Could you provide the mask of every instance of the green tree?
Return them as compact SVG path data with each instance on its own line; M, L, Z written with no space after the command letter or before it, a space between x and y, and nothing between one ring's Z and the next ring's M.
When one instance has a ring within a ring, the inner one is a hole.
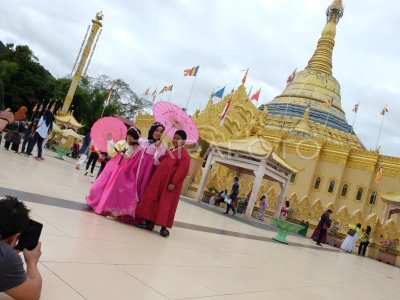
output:
M3 110L4 110L4 88L2 80L0 78L0 111Z

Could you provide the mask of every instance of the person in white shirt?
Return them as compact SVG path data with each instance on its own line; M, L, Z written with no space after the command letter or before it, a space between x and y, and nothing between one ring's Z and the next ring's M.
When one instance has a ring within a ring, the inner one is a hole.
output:
M38 151L38 156L35 158L38 160L44 160L43 155L43 143L44 141L48 136L52 129L53 115L51 111L46 109L43 115L40 119L32 142L30 143L29 143L26 155L30 156L36 143L37 143Z

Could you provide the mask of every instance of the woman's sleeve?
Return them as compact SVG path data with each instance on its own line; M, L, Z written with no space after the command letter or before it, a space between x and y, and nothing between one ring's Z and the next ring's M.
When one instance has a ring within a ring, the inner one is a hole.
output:
M182 158L178 160L178 166L173 177L171 181L175 186L184 181L189 171L190 161L190 157L189 155L185 153Z
M161 144L156 150L153 157L154 157L154 165L157 166L160 164L161 158L165 153L165 148L163 144Z
M115 149L113 140L109 140L108 142L107 140L107 151L109 156L112 157L116 156L117 155L117 151Z

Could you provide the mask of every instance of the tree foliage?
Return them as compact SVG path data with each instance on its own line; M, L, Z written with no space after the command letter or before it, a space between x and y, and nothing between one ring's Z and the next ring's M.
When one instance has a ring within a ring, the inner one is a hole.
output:
M60 108L71 84L71 79L67 77L61 78L55 78L40 64L38 59L29 47L24 45L15 46L12 44L7 44L5 49L0 55L0 80L2 80L4 85L4 105L16 111L20 106L25 105L29 112L38 101L45 101L45 105L51 100L57 102L57 108ZM121 79L113 79L107 76L103 75L96 78L82 78L80 83L77 88L71 107L77 120L87 127L91 126L102 114L104 109L104 116L120 115L132 120L138 112L151 105L151 103L140 97L131 89L129 85ZM113 90L109 104L105 107L105 100L111 86L113 86ZM0 106L1 104L1 84L0 86Z

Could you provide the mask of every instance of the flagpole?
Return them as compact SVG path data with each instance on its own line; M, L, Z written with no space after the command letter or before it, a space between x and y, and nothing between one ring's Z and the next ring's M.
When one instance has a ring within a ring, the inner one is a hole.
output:
M383 114L381 123L378 136L375 149L379 148L378 147L379 142L381 134L381 131L382 129L385 116L386 112L385 114Z
M358 110L358 105L359 107L360 102L356 105L355 112L354 110L355 114L352 125L353 133L354 131L354 127L355 123Z
M168 102L170 102L170 98L172 93L172 89L169 93L168 100Z
M186 105L185 110L186 108L186 112L189 104L189 103L193 90L197 77L197 75L196 75L192 85L188 99Z

